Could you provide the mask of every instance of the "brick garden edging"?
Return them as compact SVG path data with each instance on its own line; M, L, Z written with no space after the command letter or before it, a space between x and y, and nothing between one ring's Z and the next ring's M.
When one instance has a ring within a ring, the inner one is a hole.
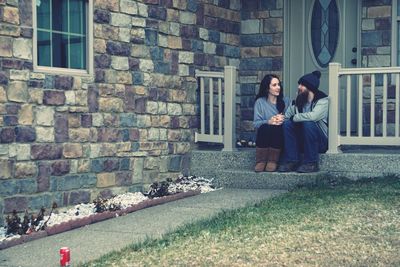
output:
M136 204L121 210L115 211L107 211L100 213L93 214L87 217L76 219L66 222L51 226L42 231L34 232L28 235L23 235L18 238L13 239L0 242L0 250L5 249L31 241L45 237L57 234L81 227L94 223L121 216L143 209L151 207L173 201L197 195L201 193L199 189L194 191L189 191L152 199L148 199Z

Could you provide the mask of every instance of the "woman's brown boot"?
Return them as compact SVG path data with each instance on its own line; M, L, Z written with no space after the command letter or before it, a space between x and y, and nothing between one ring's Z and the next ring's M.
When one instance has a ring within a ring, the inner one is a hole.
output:
M262 148L256 147L256 159L255 172L263 172L265 169L267 163L269 151L270 148Z
M273 172L276 171L278 162L280 157L281 149L271 148L269 148L269 150L267 162L265 169L265 171L269 172Z

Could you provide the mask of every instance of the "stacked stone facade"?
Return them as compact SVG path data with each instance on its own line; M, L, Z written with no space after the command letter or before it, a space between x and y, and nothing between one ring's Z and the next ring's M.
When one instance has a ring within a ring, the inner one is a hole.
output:
M33 40L32 1L0 1L0 193L0 214L8 214L13 211L36 210L43 206L49 208L54 200L60 206L72 205L80 202L88 202L99 196L106 197L123 192L141 190L154 181L177 177L179 173L188 174L189 153L193 145L194 133L198 126L195 69L210 70L222 70L227 64L239 67L240 53L240 1L212 0L93 0L94 72L92 76L65 75L37 72L33 70Z
M392 0L372 1L363 0L362 5L361 34L361 63L362 67L387 67L392 66L391 58L392 42ZM383 75L376 75L376 79L375 98L376 102L375 107L375 119L376 129L374 134L378 135L382 135L382 129L383 113L382 109L383 89ZM387 121L388 125L387 131L388 135L394 135L395 109L395 86L391 76L388 76L388 83L387 94L388 98L387 113ZM370 76L364 76L364 84L363 95L364 99L363 112L364 135L370 135L370 129L371 92L370 81Z
M272 73L276 74L282 78L283 64L283 4L283 0L264 1L250 0L242 4L241 15L242 14L240 43L241 45L241 57L239 77L241 86L240 95L240 135L243 139L255 141L255 137L253 125L253 109L256 95L259 89L259 84L264 75Z
M387 67L391 66L391 36L392 4L392 0L385 0L383 1L362 1L361 37L361 43L362 67Z

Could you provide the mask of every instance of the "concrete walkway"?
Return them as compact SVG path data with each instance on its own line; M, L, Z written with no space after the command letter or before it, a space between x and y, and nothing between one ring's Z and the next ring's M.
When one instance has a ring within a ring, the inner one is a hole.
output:
M32 267L37 266L44 267L59 266L59 249L65 246L71 249L71 266L96 259L103 255L123 248L133 243L138 243L148 238L157 238L186 224L210 218L224 210L235 209L259 202L285 192L284 190L252 189L224 189L167 203L157 206L137 211L121 217L111 219L59 234L50 236L0 251L0 266L21 267Z

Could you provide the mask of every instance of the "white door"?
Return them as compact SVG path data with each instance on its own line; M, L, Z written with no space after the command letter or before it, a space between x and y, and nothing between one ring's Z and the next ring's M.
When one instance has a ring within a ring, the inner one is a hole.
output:
M336 62L340 63L345 67L355 67L359 66L360 57L359 48L359 14L360 4L358 0L285 0L285 31L284 76L283 78L286 95L295 98L297 93L297 82L300 77L305 74L317 70L321 71L320 90L328 94L328 66L329 62ZM344 114L344 109L340 112Z

